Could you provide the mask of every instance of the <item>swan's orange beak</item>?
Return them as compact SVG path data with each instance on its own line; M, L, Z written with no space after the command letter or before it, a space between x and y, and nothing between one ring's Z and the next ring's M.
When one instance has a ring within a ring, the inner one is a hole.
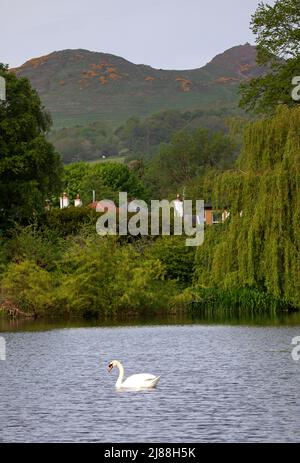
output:
M113 368L113 364L109 364L107 371L110 372L111 372L111 371Z

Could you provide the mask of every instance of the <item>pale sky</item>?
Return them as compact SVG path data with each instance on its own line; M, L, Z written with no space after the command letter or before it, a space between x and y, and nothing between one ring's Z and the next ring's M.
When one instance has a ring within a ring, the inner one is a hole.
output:
M249 28L251 17L261 0L82 0L0 0L0 61L13 67L23 64L26 60L60 50L81 48L118 55L136 64L148 64L155 68L172 69L188 69L197 68L204 65L216 55L233 46L249 42L254 45L255 40ZM267 4L274 4L274 0L267 0Z

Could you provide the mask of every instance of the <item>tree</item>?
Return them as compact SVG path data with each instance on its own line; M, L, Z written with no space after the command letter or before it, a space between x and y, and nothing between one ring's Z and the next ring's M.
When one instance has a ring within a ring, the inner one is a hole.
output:
M146 257L159 260L165 269L165 278L169 280L176 280L180 283L186 285L192 283L193 274L194 270L195 248L187 246L185 244L186 236L163 236L153 241L152 245L145 250Z
M67 165L64 169L64 186L65 190L69 195L71 199L75 198L78 192L85 206L92 201L92 191L94 190L96 194L96 200L109 199L117 203L119 196L119 192L127 192L129 199L139 198L147 201L148 195L136 172L132 170L126 165L115 162L102 162L92 164L81 162Z
M83 178L89 173L90 167L89 163L81 162L75 162L64 166L64 189L68 194L71 200L74 200L77 194L82 195L83 191L82 186ZM91 200L91 191L89 197Z
M299 191L300 177L299 147L300 143L300 107L292 108L278 107L275 116L250 123L245 130L243 144L236 168L216 175L211 179L213 195L213 204L226 203L230 205L231 215L227 223L211 227L206 230L204 245L198 247L196 253L196 277L200 287L215 287L227 290L250 288L268 293L274 296L287 298L294 307L300 307L300 199Z
M255 13L252 17L251 28L256 37L257 49L257 61L259 65L266 67L266 74L261 77L255 78L241 85L241 95L240 106L244 109L261 113L273 113L277 105L281 104L285 104L291 107L297 104L291 97L292 85L292 78L300 74L300 7L299 0L276 0L273 6L264 3L260 3Z
M176 289L174 282L164 281L165 268L163 264L156 258L150 257L146 259L130 245L121 246L119 242L113 237L102 238L96 235L91 238L73 242L69 250L63 257L61 284L59 290L59 295L63 307L86 316L102 315L111 312L121 311L125 313L152 310L159 310L166 309L170 297Z
M18 78L3 65L0 65L0 75L6 79L6 101L0 103L0 223L3 228L13 221L20 223L28 222L34 216L43 210L45 199L60 191L60 178L62 170L60 158L50 143L46 141L45 136L51 124L51 118L43 109L39 96L31 87L29 81L25 78Z
M86 126L79 126L64 128L57 130L52 130L47 139L52 143L53 143L57 150L62 156L64 163L71 163L79 161L86 161L99 160L103 155L108 156L114 156L118 155L118 151L117 146L118 140L111 129L101 122L95 122Z
M147 198L147 194L143 185L140 181L135 173L129 170L128 166L115 162L104 162L91 165L89 172L85 177L82 184L83 193L86 194L93 189L96 191L96 200L105 199L111 199L115 201L118 199L118 192L128 192L128 199L132 199L136 198L146 200Z
M185 186L197 176L202 175L208 167L220 167L224 168L232 163L235 152L235 147L230 137L221 133L214 133L204 128L200 128L192 131L182 130L174 134L170 144L162 147L160 151L149 164L148 168L145 175L145 181L153 188L153 194L156 193L155 197L168 195L171 191L174 196L180 186Z

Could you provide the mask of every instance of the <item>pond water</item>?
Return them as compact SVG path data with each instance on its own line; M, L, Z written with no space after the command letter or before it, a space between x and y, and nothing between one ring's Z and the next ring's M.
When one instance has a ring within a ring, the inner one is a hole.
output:
M0 322L1 335L6 341L6 360L0 360L0 441L7 442L237 442L300 442L300 404L299 400L300 382L300 362L292 359L292 339L300 334L300 320L298 315L291 318L244 321L234 320L218 322L206 320L173 320L168 323L121 326L76 326L78 325L28 322L18 323ZM160 382L155 390L123 392L114 389L118 371L107 372L107 364L114 359L121 360L125 368L125 376L143 372L161 375Z

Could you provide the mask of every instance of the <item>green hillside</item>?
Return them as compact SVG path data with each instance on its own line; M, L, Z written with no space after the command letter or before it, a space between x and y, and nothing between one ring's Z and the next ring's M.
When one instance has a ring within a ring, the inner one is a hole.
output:
M217 56L204 67L192 70L169 70L155 69L146 65L137 65L117 56L80 49L57 51L45 56L29 60L19 68L11 69L19 76L28 77L32 85L38 92L44 105L51 113L55 129L77 125L86 125L93 122L102 122L112 127L116 127L132 116L144 117L163 110L171 109L182 110L206 109L214 110L226 106L232 107L237 101L237 92L240 82L261 74L262 70L256 66L256 47L246 44L234 47Z
M207 128L213 131L227 132L227 120L232 116L244 115L236 108L221 108L217 111L209 110L199 110L182 112L175 110L163 111L144 118L132 117L116 129L108 126L102 122L96 122L83 126L78 126L52 130L48 137L50 141L61 155L64 163L76 162L81 160L88 161L98 161L102 159L115 159L120 156L128 161L132 159L148 159L154 156L164 144L169 143L174 133L180 130L191 130L201 127Z

